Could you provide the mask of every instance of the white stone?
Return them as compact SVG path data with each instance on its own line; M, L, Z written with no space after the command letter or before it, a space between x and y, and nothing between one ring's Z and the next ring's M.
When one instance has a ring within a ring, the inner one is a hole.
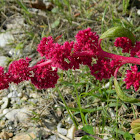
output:
M8 109L4 109L3 112L3 114L5 114L9 112L11 110Z
M72 124L73 124L73 122L71 118L69 116L66 120L67 123Z
M113 120L114 118L115 120L116 115L114 111L112 110L114 109L109 108L109 112Z
M10 92L7 97L10 98L14 98L18 97L18 92L16 91L12 91L14 92Z
M1 101L0 99L0 105L4 104L3 103L2 99Z
M67 136L67 130L65 128L61 128L62 124L60 122L57 126L57 131L61 134L65 136L66 134Z
M27 122L29 119L31 114L29 110L25 108L21 108L23 109L14 109L8 112L5 116L8 120L13 121L18 121L22 123L23 122Z
M139 10L138 8L137 13L140 17L140 9Z
M7 108L7 107L9 104L9 98L5 97L1 100L5 103L1 105L1 109L3 109Z
M55 135L51 135L47 140L64 140Z
M14 39L14 38L12 34L7 32L5 33L1 33L0 36L0 47L6 47L6 45L15 40Z
M103 86L101 87L106 89L109 88L110 84L110 83L109 81L108 83L107 83Z
M68 129L67 137L71 139L74 139L74 136L76 129L75 125L72 125L70 129Z
M8 58L9 57L1 56L0 57L0 66L5 66L7 62Z
M18 97L21 98L23 97L23 93L21 91L19 94L18 92Z

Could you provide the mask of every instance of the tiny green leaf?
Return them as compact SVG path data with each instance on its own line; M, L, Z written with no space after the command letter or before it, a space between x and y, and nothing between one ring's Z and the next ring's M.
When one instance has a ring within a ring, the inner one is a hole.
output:
M18 4L23 10L26 14L30 15L31 14L27 8L21 1L17 0L16 0Z
M88 133L94 135L93 128L92 126L88 125L85 126L81 129Z
M60 19L58 19L52 23L51 26L52 28L56 28L60 23Z
M122 101L130 103L135 103L140 102L140 99L134 99L136 98L126 96L122 90L121 89L118 83L116 78L114 78L114 83L116 92L118 96Z
M132 32L125 28L120 26L115 27L111 28L105 32L101 35L100 39L110 38L115 37L127 37L131 40L134 45L135 41L135 37Z

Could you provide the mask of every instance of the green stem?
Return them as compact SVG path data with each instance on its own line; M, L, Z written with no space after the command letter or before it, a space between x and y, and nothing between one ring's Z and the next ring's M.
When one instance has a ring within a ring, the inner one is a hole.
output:
M86 121L85 120L84 114L82 112L81 104L80 99L81 101L81 94L80 96L78 95L77 86L75 84L75 79L73 74L71 70L70 70L72 77L74 88L74 89L76 93L76 99L77 103L80 113L83 125L85 125Z
M118 138L118 124L117 126L118 122L118 110L119 98L117 94L117 100L116 113L116 138Z
M76 128L78 129L78 124L76 120L72 114L72 113L66 103L64 99L62 94L61 93L58 89L58 87L56 87L57 91L58 91L59 95L65 106L67 111L69 112L67 113L71 116L70 117L72 120Z

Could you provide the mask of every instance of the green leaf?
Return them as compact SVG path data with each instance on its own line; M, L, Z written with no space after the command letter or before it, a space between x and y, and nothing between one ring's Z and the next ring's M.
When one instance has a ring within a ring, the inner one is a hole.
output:
M110 38L115 37L127 37L131 40L134 45L135 41L135 37L132 32L125 28L120 26L116 26L118 27L114 27L108 30L101 35L100 39Z
M60 23L60 19L57 19L56 21L52 23L51 27L54 28L56 28Z
M122 101L130 103L135 103L140 102L140 99L136 99L132 97L126 96L122 90L121 89L118 83L116 78L114 78L114 83L116 92L118 96Z
M53 8L51 12L55 14L59 12L59 11L58 7L54 7L56 8Z
M137 120L132 121L131 126L132 129L139 127L140 127L140 119L135 119Z
M139 133L135 135L135 140L140 140L140 134Z
M133 140L132 136L129 132L125 132L125 134L123 136L125 140Z
M93 137L86 135L82 137L81 140L95 140Z
M17 44L17 45L15 49L15 50L19 50L23 49L24 45L21 43Z
M137 128L133 128L132 131L134 134L140 133L140 127L135 127Z
M92 126L88 125L85 126L81 129L88 133L94 135L93 128Z
M30 15L31 14L27 8L21 1L17 0L16 0L18 4L23 10L26 14Z

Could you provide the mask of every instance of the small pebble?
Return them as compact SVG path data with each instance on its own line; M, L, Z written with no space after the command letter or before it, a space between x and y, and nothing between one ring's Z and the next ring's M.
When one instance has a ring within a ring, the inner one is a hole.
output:
M9 98L5 97L3 97L2 101L5 102L1 105L1 109L4 109L8 107L9 103Z
M76 129L75 125L72 125L70 129L68 129L67 137L71 139L74 139L74 137Z
M138 8L137 13L140 17L140 9L139 10Z
M57 131L61 134L65 136L66 134L67 136L67 130L64 128L62 128L62 124L60 122L57 126Z

